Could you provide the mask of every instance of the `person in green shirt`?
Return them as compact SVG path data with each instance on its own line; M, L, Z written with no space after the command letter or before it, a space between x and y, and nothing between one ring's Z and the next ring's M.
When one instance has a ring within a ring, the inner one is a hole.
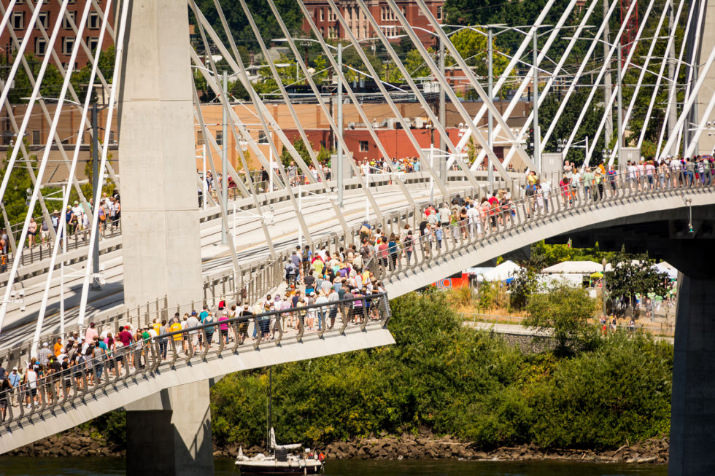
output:
M584 172L582 176L584 191L584 199L589 200L592 198L591 191L594 180L594 175L591 169L587 167Z

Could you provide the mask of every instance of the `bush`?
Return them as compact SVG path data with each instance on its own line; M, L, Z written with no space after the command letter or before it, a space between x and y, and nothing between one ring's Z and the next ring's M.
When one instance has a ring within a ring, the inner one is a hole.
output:
M525 355L496 336L463 327L459 317L448 306L446 293L428 292L423 295L411 294L392 301L393 318L390 327L397 345L274 367L273 417L279 441L318 444L382 433L397 434L428 429L439 434L451 434L485 448L532 442L544 447L617 447L626 442L668 433L669 424L672 347L640 337L633 339L621 334L600 341L597 349L561 358L551 353ZM229 375L212 388L212 417L216 443L263 444L266 433L266 374L257 371Z

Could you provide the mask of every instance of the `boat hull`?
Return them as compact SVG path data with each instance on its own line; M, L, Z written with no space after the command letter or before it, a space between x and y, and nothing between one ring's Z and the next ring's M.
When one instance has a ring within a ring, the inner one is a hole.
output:
M321 463L303 465L303 466L294 465L268 464L261 464L258 462L236 462L236 466L242 474L280 475L288 475L317 474L321 473L323 467Z

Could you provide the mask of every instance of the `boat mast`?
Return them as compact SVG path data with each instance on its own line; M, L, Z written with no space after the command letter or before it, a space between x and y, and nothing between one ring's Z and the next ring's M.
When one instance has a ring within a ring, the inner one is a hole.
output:
M267 436L266 447L268 451L271 445L270 438L270 433L272 426L272 367L269 367L269 380L268 397L267 420Z

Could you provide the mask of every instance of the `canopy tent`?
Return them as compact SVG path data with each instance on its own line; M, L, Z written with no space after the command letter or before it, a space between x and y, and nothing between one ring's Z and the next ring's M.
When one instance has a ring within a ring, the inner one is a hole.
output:
M596 273L603 272L603 265L592 261L565 261L541 270L542 274L572 274L589 275ZM606 264L606 271L610 271L612 268L610 264Z
M652 266L658 272L666 273L670 279L677 279L678 271L675 267L668 263L663 261Z
M511 281L513 278L522 268L512 261L508 260L495 267L491 268L474 268L476 269L485 270L475 274L478 281Z

